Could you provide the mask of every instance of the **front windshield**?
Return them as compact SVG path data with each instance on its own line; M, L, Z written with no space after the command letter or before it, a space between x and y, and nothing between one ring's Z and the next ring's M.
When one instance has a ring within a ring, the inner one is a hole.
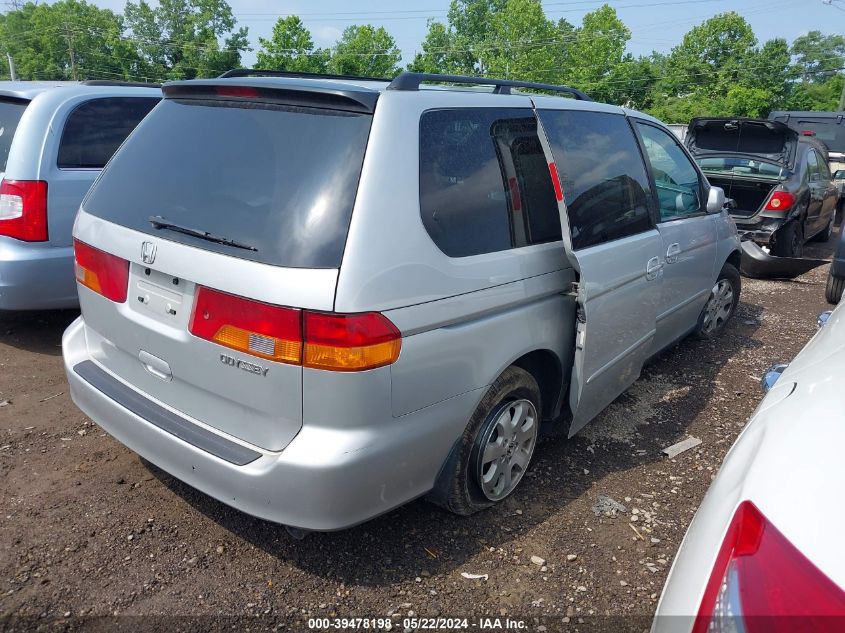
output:
M833 179L845 179L845 170L837 170L833 175Z
M700 159L697 161L702 170L709 172L729 173L738 175L768 177L779 177L782 172L782 168L778 165L754 159L737 157L709 157Z

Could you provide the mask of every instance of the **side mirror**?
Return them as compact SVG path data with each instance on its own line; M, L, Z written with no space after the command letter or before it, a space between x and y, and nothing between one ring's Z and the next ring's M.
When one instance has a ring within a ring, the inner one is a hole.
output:
M780 363L772 366L768 369L766 371L761 379L761 387L764 393L768 393L789 365Z
M725 200L726 200L724 191L721 187L711 186L709 190L707 205L706 209L707 213L720 213L723 209L725 205Z

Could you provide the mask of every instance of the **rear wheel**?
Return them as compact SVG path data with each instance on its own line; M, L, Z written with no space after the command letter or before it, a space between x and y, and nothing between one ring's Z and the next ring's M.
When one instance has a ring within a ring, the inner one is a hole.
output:
M518 367L509 367L493 384L475 411L464 433L456 466L448 486L448 497L440 504L458 515L469 515L503 500L514 491L526 472L537 443L540 420L540 392L536 381L530 373Z
M803 254L803 231L801 225L796 221L792 221L785 225L778 231L775 242L772 249L772 254L781 257L787 257L800 258Z
M733 265L726 263L720 273L711 291L710 296L699 317L694 334L698 339L710 339L719 335L724 329L727 323L732 317L736 309L739 300L741 289L741 280L739 272Z
M836 277L830 272L827 281L825 293L827 302L834 305L838 304L843 294L843 289L845 289L845 278Z

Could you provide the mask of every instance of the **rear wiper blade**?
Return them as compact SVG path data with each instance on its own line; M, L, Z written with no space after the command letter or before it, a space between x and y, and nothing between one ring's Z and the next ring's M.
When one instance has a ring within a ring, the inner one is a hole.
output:
M257 248L248 244L228 238L222 236L218 236L208 232L184 226L167 220L161 216L149 216L149 221L154 229L167 229L211 242L242 249L257 252Z

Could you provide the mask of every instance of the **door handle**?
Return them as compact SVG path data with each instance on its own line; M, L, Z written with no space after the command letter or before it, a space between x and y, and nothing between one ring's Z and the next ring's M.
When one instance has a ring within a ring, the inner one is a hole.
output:
M663 264L660 263L659 257L654 257L649 259L647 263L646 274L646 280L653 280L657 278L663 268Z
M669 245L666 254L666 263L669 264L676 263L681 252L681 249L679 243L674 243Z

